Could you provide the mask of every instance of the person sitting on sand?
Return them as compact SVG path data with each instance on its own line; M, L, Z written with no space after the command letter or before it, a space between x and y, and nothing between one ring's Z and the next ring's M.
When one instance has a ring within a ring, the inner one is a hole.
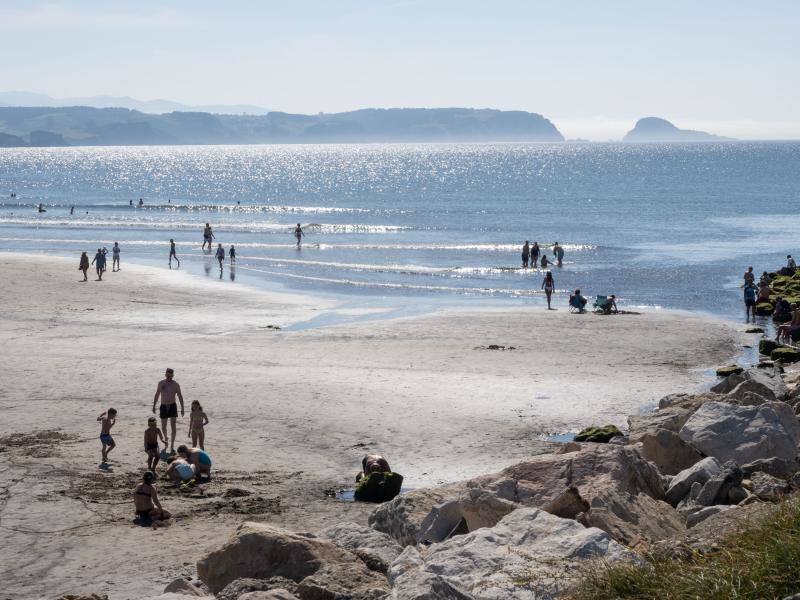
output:
M196 475L196 468L185 459L179 456L180 457L171 457L167 459L167 465L166 474L175 485L178 486L185 482L195 479Z
M375 472L381 472L390 473L391 469L387 461L383 456L375 454L368 454L362 460L362 471L356 475L355 482L360 482L361 478Z
M88 281L87 273L90 266L90 262L88 256L86 252L82 252L81 255L79 265L79 270L83 272L84 277L83 281L85 282Z
M195 447L189 448L184 445L180 445L177 451L179 455L195 467L198 482L204 474L210 481L210 472L212 464L211 458L204 450Z
M110 407L108 410L97 417L97 421L101 423L101 428L100 439L102 447L101 450L102 464L107 464L108 453L115 448L115 442L113 438L110 434L110 430L114 426L117 413L116 409Z
M104 253L103 255L102 249L98 248L97 252L92 262L96 268L96 272L98 276L98 281L102 281L102 274L105 270L106 262L106 258Z
M775 340L780 343L781 342L789 344L793 342L796 334L800 333L800 303L795 303L793 307L791 321L785 324L781 325L777 328L777 334Z
M142 483L138 484L134 490L134 504L136 513L136 517L140 522L145 523L155 520L165 520L171 518L171 513L164 509L159 500L155 483L156 477L152 472L148 471L144 473Z
M608 301L606 303L602 308L602 314L605 315L618 314L619 312L616 303L616 296L613 294L608 297Z
M157 421L155 417L148 418L148 426L144 433L144 449L148 457L148 470L156 473L156 467L159 461L160 456L158 443L160 439L164 446L165 452L167 447L167 443L162 432L157 425Z

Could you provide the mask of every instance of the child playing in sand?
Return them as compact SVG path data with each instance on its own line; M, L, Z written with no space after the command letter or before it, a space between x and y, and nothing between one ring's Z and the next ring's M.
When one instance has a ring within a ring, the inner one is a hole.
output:
M192 441L193 446L199 446L201 450L204 450L204 426L210 421L204 412L199 402L200 401L192 401L191 407L189 429L188 434Z
M117 412L115 408L109 408L107 412L102 413L96 420L101 423L101 429L100 440L102 444L102 464L106 464L109 452L114 449L115 445L113 438L110 434L110 430L114 425Z
M157 425L157 421L155 417L148 418L148 427L144 433L144 448L148 458L148 470L154 473L160 457L158 442L159 438L164 445L165 452L167 447L167 443L161 431Z

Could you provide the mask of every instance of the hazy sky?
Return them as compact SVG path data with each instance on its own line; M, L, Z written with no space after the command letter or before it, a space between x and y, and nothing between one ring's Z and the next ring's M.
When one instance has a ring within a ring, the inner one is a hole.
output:
M742 138L800 138L800 0L554 0L550 2L489 0L335 0L305 1L168 0L41 2L34 0L0 0L0 89L42 92L53 96L128 95L140 99L163 98L191 104L248 103L291 112L332 112L365 107L430 107L463 106L529 110L550 117L567 137L619 138L639 116L664 116L679 125Z

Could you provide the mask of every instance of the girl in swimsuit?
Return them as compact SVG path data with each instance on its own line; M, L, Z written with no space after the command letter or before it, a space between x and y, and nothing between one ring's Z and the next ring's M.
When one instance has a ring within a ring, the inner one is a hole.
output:
M204 450L204 426L210 421L204 412L199 402L199 401L194 400L191 405L189 432L189 437L191 438L193 446L199 446L201 450Z
M552 273L548 271L546 274L541 286L544 290L547 298L548 310L552 309L551 308L551 297L554 290L554 281L552 275Z

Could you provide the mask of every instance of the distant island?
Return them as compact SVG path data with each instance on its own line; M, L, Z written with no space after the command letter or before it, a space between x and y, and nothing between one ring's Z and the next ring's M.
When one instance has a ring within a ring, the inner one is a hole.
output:
M170 112L166 114L151 114L125 108L63 107L17 107L0 107L0 147L43 146L221 144L401 142L563 142L564 138L552 122L538 114L521 111L504 111L489 109L454 108L365 109L341 113L310 115L270 112L265 115L214 114L207 112Z
M700 131L680 129L670 122L664 119L656 117L646 117L638 120L633 129L626 134L623 139L624 142L686 142L709 141L729 141L733 138L727 138Z

